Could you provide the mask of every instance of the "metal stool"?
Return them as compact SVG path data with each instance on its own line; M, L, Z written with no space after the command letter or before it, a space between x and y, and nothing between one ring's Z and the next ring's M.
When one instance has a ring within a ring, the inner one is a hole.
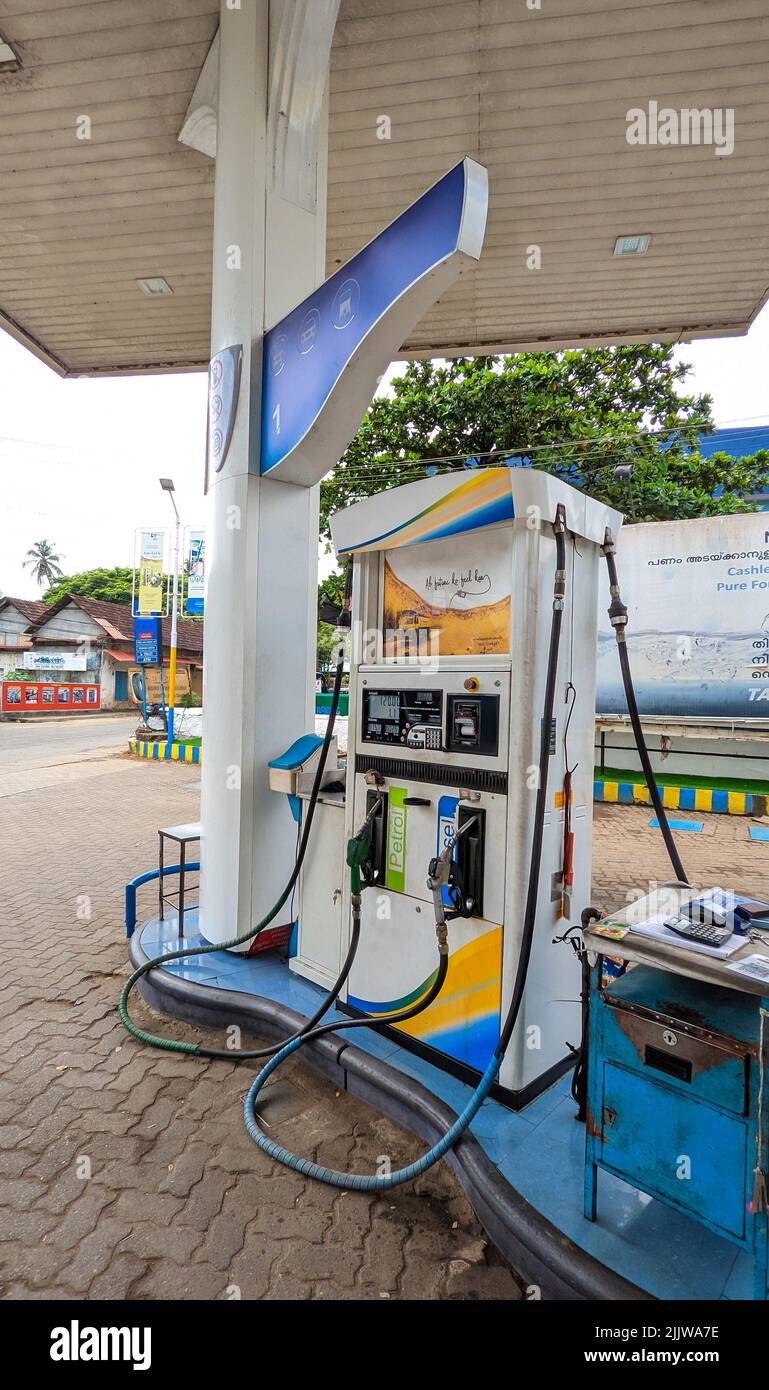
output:
M159 919L164 921L164 904L177 895L173 893L166 895L164 891L164 841L168 839L179 844L179 875L178 910L179 938L184 938L185 884L185 871L186 849L188 844L198 842L201 836L201 822L193 822L168 827L158 830L159 842Z

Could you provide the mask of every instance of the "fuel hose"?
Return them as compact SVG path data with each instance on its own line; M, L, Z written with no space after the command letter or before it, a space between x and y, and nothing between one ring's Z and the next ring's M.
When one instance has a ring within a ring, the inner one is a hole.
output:
M388 1190L418 1178L449 1152L469 1126L495 1084L520 1011L535 932L549 766L550 737L555 701L566 578L565 519L560 506L553 527L556 545L556 561L550 638L540 741L539 772L526 902L520 952L512 997L495 1050L481 1079L460 1115L436 1144L417 1160L394 1172L374 1175L352 1174L328 1168L294 1154L266 1135L260 1126L256 1103L265 1085L277 1068L303 1045L324 1034L372 1024L370 1019L335 1022L323 1025L287 1042L261 1070L250 1087L244 1102L244 1121L250 1137L268 1157L300 1173L330 1186L350 1190L374 1192ZM414 1008L386 1018L387 1023L399 1023L414 1015ZM444 977L448 966L448 953L444 943L441 959ZM440 894L434 893L438 918L446 919L440 907ZM427 1007L427 998L416 1006L419 1013Z
M621 597L616 563L614 543L608 532L603 547L609 575L611 602L608 612L611 624L614 629L626 701L637 750L650 796L669 857L677 880L685 885L689 882L670 827L651 762L638 707L633 683L626 638L628 611Z

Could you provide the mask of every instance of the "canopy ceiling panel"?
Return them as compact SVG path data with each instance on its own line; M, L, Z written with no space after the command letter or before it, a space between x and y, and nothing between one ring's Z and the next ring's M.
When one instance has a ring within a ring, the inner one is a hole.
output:
M539 10L508 0L342 0L332 54L328 218L328 271L338 267L466 153L488 166L491 179L490 217L482 262L425 317L404 348L406 356L744 333L766 297L769 195L769 0L543 0ZM217 0L0 0L0 34L18 55L19 65L0 69L0 307L6 327L58 370L74 374L146 370L182 370L206 365L209 339L213 161L177 139L217 26ZM734 111L734 152L718 154L716 144L628 144L627 112L652 102L661 109ZM617 236L650 235L644 255L614 256ZM148 298L135 282L162 276L173 294ZM90 117L90 139L78 138L78 120Z

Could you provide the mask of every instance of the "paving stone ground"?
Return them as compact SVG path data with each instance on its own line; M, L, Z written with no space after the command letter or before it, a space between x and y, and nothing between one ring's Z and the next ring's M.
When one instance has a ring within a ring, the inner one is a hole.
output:
M122 1031L114 1005L126 969L121 887L127 879L156 862L156 826L197 816L197 769L106 757L99 774L69 766L66 780L16 777L13 793L0 798L0 934L3 968L0 978L0 1291L6 1299L228 1299L381 1299L506 1300L521 1297L515 1277L483 1235L453 1177L443 1164L411 1187L383 1197L329 1191L271 1163L252 1145L242 1125L241 1102L251 1068L173 1056L142 1048ZM283 1141L333 1166L371 1169L380 1154L399 1166L421 1151L417 1142L295 1061L272 1086L273 1121ZM644 809L597 807L595 899L600 906L614 907L628 892L671 877L660 842ZM704 882L739 881L750 891L767 892L768 847L749 844L745 819L705 816L705 833L678 836L691 876ZM164 1018L160 1030L177 1037L203 1038L202 1031ZM138 998L133 1012L152 1027L158 1020Z
M121 889L127 879L156 863L156 827L197 817L198 773L193 767L118 760L66 769L66 781L13 771L18 791L0 798L0 936L3 964L0 986L0 1295L8 1299L224 1299L239 1295L244 1299L514 1299L521 1296L514 1277L484 1235L445 1164L410 1187L385 1197L329 1191L273 1164L250 1142L242 1123L242 1097L254 1067L189 1059L139 1047L119 1026L114 1003L127 970ZM334 1166L372 1171L380 1154L399 1166L417 1156L421 1145L365 1105L335 1090L302 1064L288 1064L269 1091L273 1120L283 1141ZM203 1039L203 1031L152 1015L137 995L133 1011L139 1021L171 1036ZM151 890L146 889L146 916L153 910Z

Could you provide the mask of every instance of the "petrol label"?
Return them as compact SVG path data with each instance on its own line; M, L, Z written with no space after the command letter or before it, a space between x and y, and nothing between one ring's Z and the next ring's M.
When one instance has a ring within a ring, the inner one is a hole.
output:
M400 893L405 892L406 821L407 817L407 808L404 802L407 792L406 788L391 785L389 789L389 807L387 837L386 866L385 882L387 888Z

